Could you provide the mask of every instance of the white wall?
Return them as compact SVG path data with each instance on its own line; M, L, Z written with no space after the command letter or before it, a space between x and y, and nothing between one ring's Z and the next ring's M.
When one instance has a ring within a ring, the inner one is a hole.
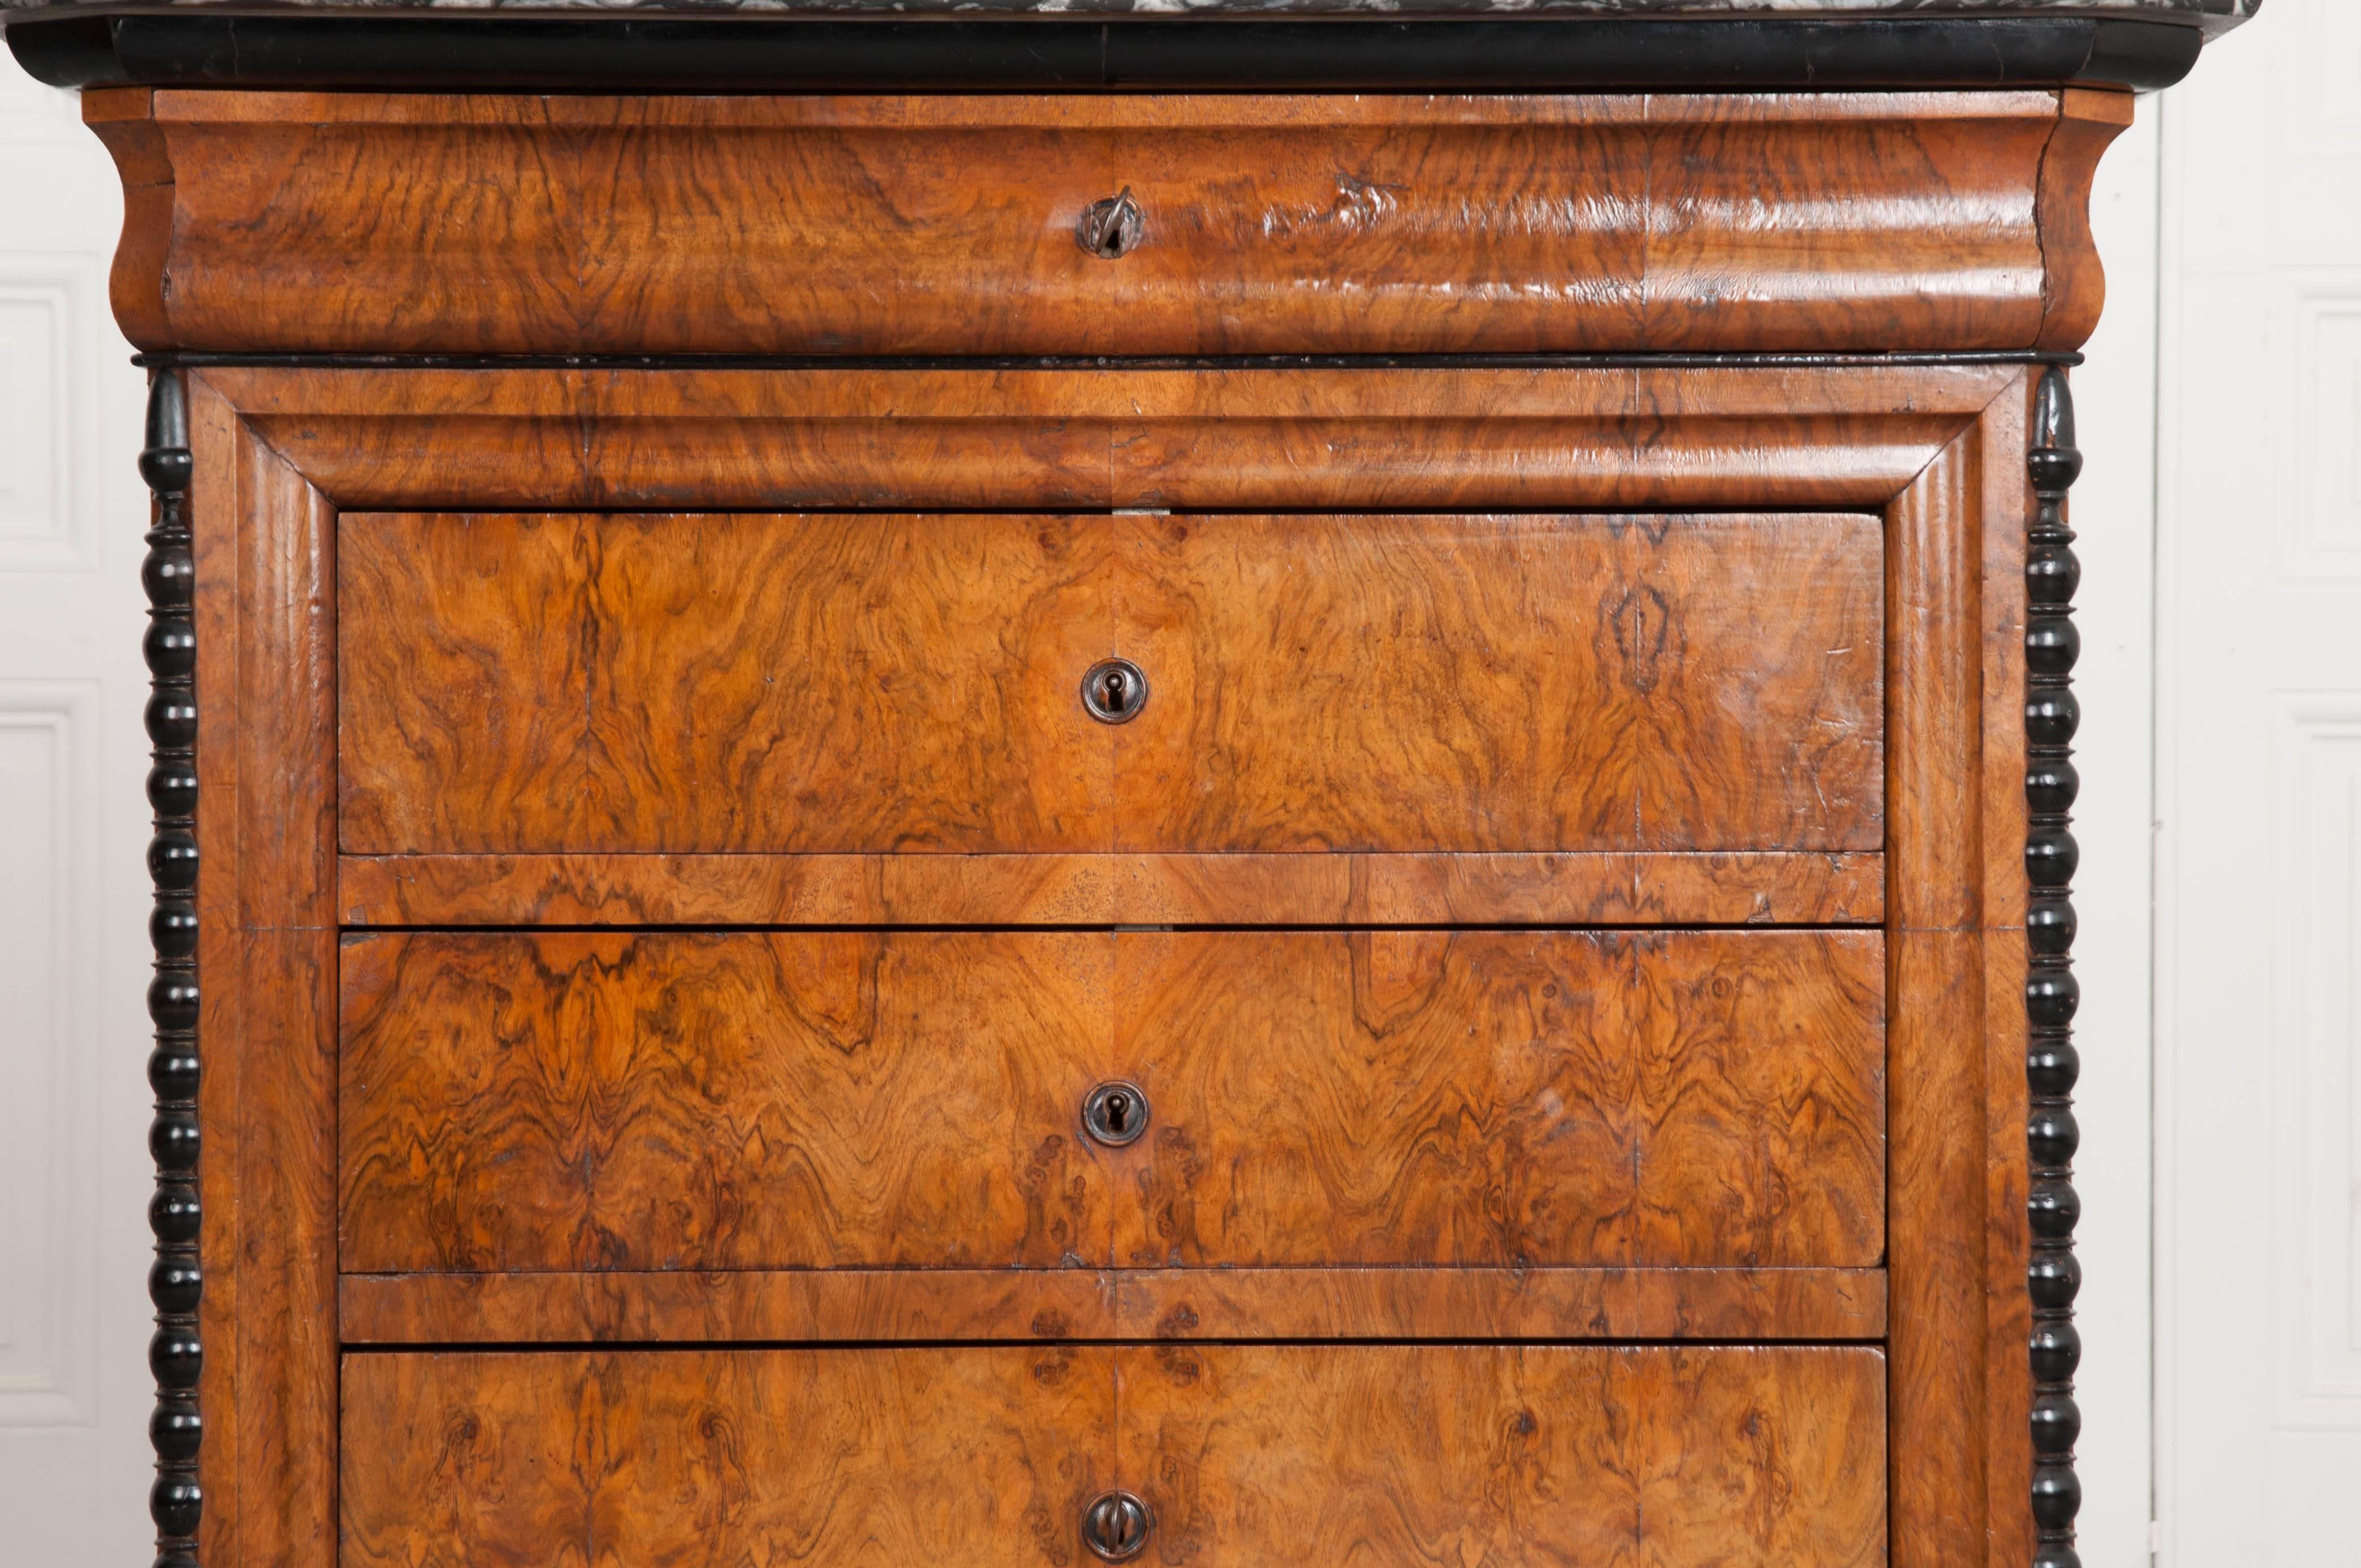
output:
M2085 1069L2076 1108L2083 1136L2075 1181L2085 1203L2078 1246L2087 1279L2078 1305L2086 1350L2077 1394L2086 1420L2077 1464L2085 1486L2080 1549L2087 1568L2146 1568L2150 1557L2150 1040L2152 630L2160 99L2148 97L2100 165L2092 216L2107 278L2106 310L2073 379L2079 442L2087 462L2069 504L2084 572L2076 604L2084 649L2075 674L2084 718L2076 750L2083 787L2073 828L2083 852L2074 896L2081 922L2074 954L2084 997L2076 1034Z
M2361 1563L2361 6L2351 0L2271 0L2256 21L2218 46L2165 107L2159 269L2156 1056L2158 1503L2169 1568L2354 1568Z
M135 469L145 385L108 313L104 281L120 222L119 187L105 152L81 125L74 97L36 85L0 50L0 1563L57 1565L144 1563L148 1556L145 1270L150 1244L143 1217L153 1170L147 1157L145 867L143 606L137 577L148 505Z
M2070 507L2082 554L2080 939L2084 1294L2082 1557L2092 1567L2242 1568L2351 1568L2361 1563L2361 5L2353 0L2272 0L2258 18L2211 49L2189 83L2147 100L2102 168L2092 214L2109 279L2108 309L2075 382L2086 470Z

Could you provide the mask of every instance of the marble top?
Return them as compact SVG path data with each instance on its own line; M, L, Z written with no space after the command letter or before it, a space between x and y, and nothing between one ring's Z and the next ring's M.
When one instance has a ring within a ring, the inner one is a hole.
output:
M2257 11L2263 0L146 0L137 10L161 4L246 11L381 11L441 12L537 11L674 13L690 15L764 13L1004 14L1097 14L1138 16L1351 14L1407 16L1521 14L1602 16L1784 18L2085 16L2183 23L2218 33ZM0 8L82 4L122 9L121 0L0 0Z

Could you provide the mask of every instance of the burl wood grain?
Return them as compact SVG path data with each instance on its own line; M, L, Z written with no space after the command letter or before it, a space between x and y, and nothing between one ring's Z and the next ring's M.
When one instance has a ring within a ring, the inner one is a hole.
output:
M1598 1340L1844 1341L1882 1339L1886 1332L1886 1277L1880 1268L1472 1268L1324 1266L1306 1268L1126 1269L1113 1277L1123 1337L1224 1340Z
M1109 1188L1074 1120L1106 1039L1114 952L1107 937L1045 934L1025 938L814 935L417 937L349 940L343 950L342 1265L351 1270L893 1265L1048 1266L1105 1255Z
M1108 848L1112 746L1077 697L1082 674L1105 652L1106 525L1078 518L346 517L340 521L342 835L348 850L1078 850Z
M345 947L342 1080L343 1266L355 1272L776 1266L1344 1264L1873 1266L1882 1256L1882 938L1874 934L1739 932L1654 936L1191 933L370 936ZM1147 1138L1110 1150L1082 1136L1077 1110L1093 1083L1135 1080L1154 1108Z
M1084 1560L1075 1521L1112 1473L1115 1448L1108 1352L972 1347L954 1350L353 1354L344 1359L341 1563L350 1568L605 1568L610 1564L961 1564L1073 1567Z
M1873 850L1882 845L1882 565L1877 521L1861 515L1620 517L423 516L346 514L340 524L342 837L350 853L660 851ZM1117 652L1142 664L1152 690L1145 711L1119 729L1089 718L1077 689L1093 661Z
M1220 1347L1187 1345L1115 1351L1119 1445L1114 1472L1146 1497L1159 1519L1150 1554L1159 1563L1713 1564L1719 1568L1867 1568L1885 1563L1883 1356L1872 1348Z
M1146 1497L1158 1520L1147 1562L1644 1563L1870 1568L1884 1562L1883 1356L1873 1348L1169 1347L1151 1349L965 1348L347 1355L345 1365L342 1561L369 1568L516 1568L614 1563L1085 1563L1081 1510L1101 1487L1121 1486Z
M87 93L84 116L115 151L131 200L114 291L118 318L142 348L418 353L1167 354L2021 349L2067 345L2084 316L2049 308L2092 263L2088 233L2058 197L2086 191L2101 142L2063 136L2057 92L1715 95L700 96L637 97L126 91ZM1108 262L1075 245L1082 211L1127 188L1146 215L1139 248Z
M1650 517L1117 518L1115 646L1149 671L1158 706L1115 733L1118 846L1127 850L1339 850L1872 849L1882 844L1881 545L1877 520L1860 515Z
M1732 1266L1873 1266L1883 1256L1883 941L1874 934L1373 933L1125 939L1114 1051L1157 1110L1148 1137L1110 1162L1133 1190L1114 1206L1116 1261L1126 1265L1409 1262Z
M1882 854L1779 852L1737 853L1376 854L1000 854L434 855L344 856L339 862L339 910L346 927L596 926L1563 925L1872 925L1882 921L1885 896Z
M337 1332L346 1344L653 1343L881 1343L972 1340L1674 1340L1876 1341L1886 1334L1885 1277L1882 1268L1607 1268L1322 1266L1204 1269L852 1269L348 1274L340 1279Z

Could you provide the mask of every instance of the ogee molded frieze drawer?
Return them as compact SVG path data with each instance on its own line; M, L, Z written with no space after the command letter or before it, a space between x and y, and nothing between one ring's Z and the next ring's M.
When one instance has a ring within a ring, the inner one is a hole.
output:
M2087 332L2100 303L2081 205L2043 200L2049 181L2084 174L2116 126L2092 135L2051 91L1828 95L1466 95L682 96L187 93L100 96L90 115L134 181L125 252L161 265L115 296L129 336L143 347L463 354L1177 355L2027 349Z

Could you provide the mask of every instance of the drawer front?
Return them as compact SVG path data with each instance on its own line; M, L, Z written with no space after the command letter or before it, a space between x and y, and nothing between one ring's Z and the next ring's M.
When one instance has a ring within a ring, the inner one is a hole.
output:
M1018 356L2010 350L2080 344L2097 308L2088 232L2064 211L2106 137L2062 130L2056 93L1520 95L1105 93L897 96L775 93L653 96L162 92L93 101L135 196L117 310L143 348L473 354ZM1127 193L1138 216L1101 254L1077 242L1091 208ZM1103 56L1082 69L1138 82ZM1097 48L1125 49L1123 22Z
M1112 1400L1102 1358L1063 1351L971 1349L722 1353L346 1354L341 1377L340 1560L346 1568L620 1568L788 1563L867 1568L916 1563L1075 1566L1081 1553L1074 1523L1115 1460Z
M1879 522L1870 516L1007 517L1004 516L346 516L339 523L340 836L347 853L715 852L1876 850L1883 845L1883 565ZM1112 655L1144 672L1147 702L1126 723L1093 718L1081 694L1086 671Z
M1177 1347L1118 1352L1120 1475L1148 1501L1159 1520L1152 1562L1254 1565L1308 1561L1367 1563L1760 1565L1763 1568L1872 1568L1885 1562L1884 1356L1873 1348L1275 1347Z
M1103 1488L1134 1492L1152 1519L1144 1562L1248 1565L1289 1562L1760 1564L1763 1568L1871 1568L1884 1562L1884 1358L1873 1348L1195 1347L374 1354L347 1356L343 1378L342 1560L347 1568L522 1568L555 1562L1070 1564L1086 1561L1081 1518Z
M1875 932L1659 933L382 934L346 941L342 964L342 1264L348 1271L1382 1264L1871 1267L1883 1254L1883 936ZM1134 1084L1148 1103L1145 1135L1111 1145L1084 1130L1083 1102L1100 1083Z

